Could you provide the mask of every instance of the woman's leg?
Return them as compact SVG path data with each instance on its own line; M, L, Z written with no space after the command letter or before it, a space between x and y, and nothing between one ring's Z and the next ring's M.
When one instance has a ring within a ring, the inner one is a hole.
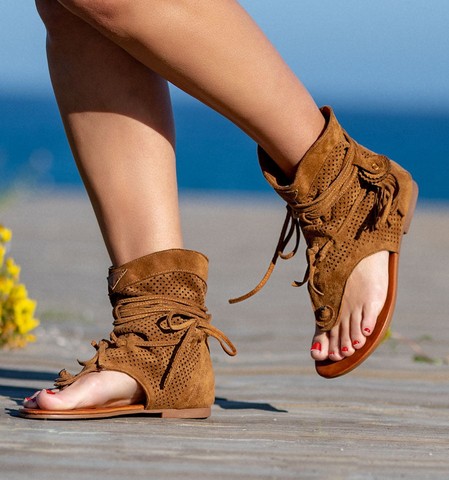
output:
M182 247L182 240L178 204L174 144L174 130L171 106L167 82L57 3L50 0L40 0L41 12L48 29L47 51L50 73L55 94L73 153L100 225L113 265L118 266L143 255L164 249Z
M300 159L322 131L324 124L323 118L309 94L283 61L256 25L235 0L144 0L140 1L118 0L57 0L63 5L92 25L148 67L229 118L258 142L288 176L292 175ZM335 361L351 355L365 344L366 337L373 329L378 315L385 301L388 282L388 252L381 252L361 261L349 278L342 305L341 323L329 333L317 333L312 340L312 357L319 360L329 357Z
M131 260L156 251L183 247L178 208L174 146L174 133L170 100L166 82L80 19L52 0L39 0L37 4L48 29L48 59L53 86L72 149L98 219L113 265L119 266ZM46 409L68 409L82 407L137 403L143 393L134 380L123 373L106 371L86 375L59 393L53 394L44 391L24 404L29 407L39 406Z
M135 2L127 0L58 0L64 5L125 49L144 64L174 84L218 111L235 123L253 138L290 173L324 127L323 117L308 92L284 62L272 45L245 11L233 0L194 0L147 0Z

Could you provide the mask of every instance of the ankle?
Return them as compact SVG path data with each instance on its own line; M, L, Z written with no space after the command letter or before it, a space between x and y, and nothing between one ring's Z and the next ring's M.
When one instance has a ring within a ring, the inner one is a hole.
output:
M268 145L262 147L275 163L279 169L279 177L284 185L290 184L294 179L300 162L312 146L321 135L326 127L326 121L320 110L316 109L307 119L307 121L301 124L297 134L288 145L277 146L273 145Z
M153 238L147 242L142 241L138 242L131 238L126 242L114 245L114 248L110 248L110 255L113 266L118 267L134 260L148 255L167 250L174 250L183 249L183 240L181 234L170 232L168 232L164 239Z

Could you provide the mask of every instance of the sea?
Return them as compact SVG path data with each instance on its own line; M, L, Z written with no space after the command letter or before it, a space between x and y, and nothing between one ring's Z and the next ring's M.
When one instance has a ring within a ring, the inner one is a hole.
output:
M69 149L54 98L26 96L0 96L0 195L14 188L82 188L82 184ZM179 190L205 190L230 195L255 192L268 192L269 188L263 178L258 167L255 143L230 122L215 112L197 102L175 102L174 109L177 132L177 159ZM449 202L449 112L439 112L413 110L368 108L362 104L349 107L337 107L336 113L342 125L360 143L395 160L411 172L419 184L421 200Z

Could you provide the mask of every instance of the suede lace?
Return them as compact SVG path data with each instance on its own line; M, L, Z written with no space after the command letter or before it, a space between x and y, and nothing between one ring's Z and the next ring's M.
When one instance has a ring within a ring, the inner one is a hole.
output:
M246 294L236 298L229 299L229 303L234 304L245 300L251 297L261 290L268 281L274 269L278 259L288 260L294 257L299 247L300 241L300 225L298 219L294 216L292 208L287 204L287 212L281 232L275 251L268 268L262 279L256 287ZM284 253L284 252L293 236L295 236L295 244L292 250L288 253Z
M118 300L113 310L114 321L113 326L117 327L128 323L147 319L151 316L164 333L173 334L180 332L186 332L180 338L171 336L165 340L159 341L146 340L137 335L124 334L119 336L112 332L109 340L104 339L97 343L93 340L92 345L98 352L92 359L85 362L78 362L86 368L80 374L73 376L65 370L60 372L56 385L62 387L71 383L82 374L83 375L92 371L98 371L102 369L103 359L107 349L124 347L131 348L176 347L174 354L162 378L161 390L168 386L191 341L193 341L197 329L218 340L223 350L230 356L236 355L237 351L235 347L227 336L217 328L210 324L211 315L207 313L206 308L185 300L178 299L173 297L158 295L141 295L137 297L129 297Z

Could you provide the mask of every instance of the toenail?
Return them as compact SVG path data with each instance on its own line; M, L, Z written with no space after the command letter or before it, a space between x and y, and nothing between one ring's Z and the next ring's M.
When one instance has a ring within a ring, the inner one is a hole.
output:
M27 402L31 401L31 397L25 397L24 401L25 400Z
M45 390L47 394L53 395L57 394L55 392L49 389L47 389Z
M360 343L360 341L356 340L353 341L353 346L359 345Z
M317 342L316 342L312 345L311 350L316 350L321 351L321 343Z
M335 355L335 352L331 351L330 353L329 351L329 355Z
M371 330L368 328L364 328L364 331L368 333L371 333Z
M348 352L349 350L349 348L345 346L345 347L342 348L343 353L344 352Z

